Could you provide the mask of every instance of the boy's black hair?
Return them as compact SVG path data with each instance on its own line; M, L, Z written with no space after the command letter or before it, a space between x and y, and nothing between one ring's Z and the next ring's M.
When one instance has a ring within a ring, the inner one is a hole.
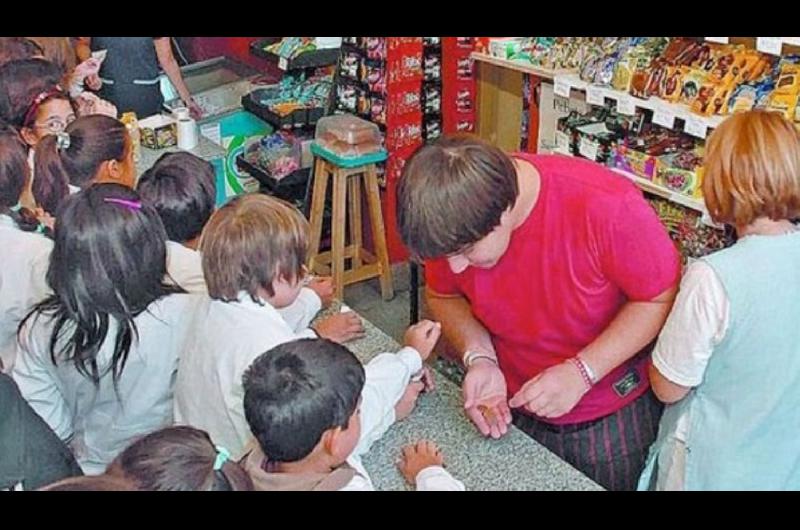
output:
M137 190L144 201L149 202L158 211L170 240L181 243L192 240L199 236L214 210L216 197L215 172L212 164L190 153L180 152L163 154L153 166L142 174L137 185Z
M365 380L364 367L346 347L325 339L301 339L279 345L258 357L246 371L243 377L245 417L265 456L273 462L296 462L308 456L320 440L324 432L335 427L347 428L350 418L356 410Z

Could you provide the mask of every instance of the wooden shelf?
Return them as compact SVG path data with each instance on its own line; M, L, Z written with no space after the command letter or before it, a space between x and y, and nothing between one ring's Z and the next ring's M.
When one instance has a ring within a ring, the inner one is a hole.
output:
M553 70L534 66L528 62L522 61L503 59L483 53L473 52L470 56L476 61L481 62L536 76L542 79L553 79L556 75L565 74L573 72L572 70L564 69Z

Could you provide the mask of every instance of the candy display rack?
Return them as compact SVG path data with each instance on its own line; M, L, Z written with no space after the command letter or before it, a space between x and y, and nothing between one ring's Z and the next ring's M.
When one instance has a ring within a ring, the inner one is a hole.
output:
M284 71L290 71L304 69L313 69L335 65L338 60L340 52L340 48L333 48L310 51L303 53L292 59L286 59L264 49L267 46L273 43L268 40L256 40L250 44L250 52L254 55L268 60L277 64L278 68Z
M385 218L387 244L391 261L395 263L409 256L396 229L396 210L395 187L406 161L423 143L422 83L423 79L423 37L344 37L332 93L334 112L353 114L378 125L383 136L388 158L385 164L378 164L378 177L383 189L382 208Z

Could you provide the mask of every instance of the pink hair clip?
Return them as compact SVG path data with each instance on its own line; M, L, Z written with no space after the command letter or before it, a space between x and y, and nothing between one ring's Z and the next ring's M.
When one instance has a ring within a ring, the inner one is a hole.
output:
M140 210L142 205L140 201L136 201L117 198L104 198L104 202L118 204L126 207L132 210Z

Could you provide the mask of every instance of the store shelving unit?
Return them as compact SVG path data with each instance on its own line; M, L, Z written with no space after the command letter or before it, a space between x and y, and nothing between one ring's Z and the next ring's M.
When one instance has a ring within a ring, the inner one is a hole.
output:
M472 52L471 57L476 61L494 65L538 77L541 79L552 80L555 76L572 73L572 70L562 69L548 69L535 66L526 61L512 60L499 58L486 53L478 52Z
M722 115L704 116L695 114L685 105L666 101L656 97L645 99L635 97L626 92L619 91L611 88L594 85L581 80L576 73L556 74L553 79L554 85L554 93L559 96L570 98L571 89L586 92L586 100L588 104L604 105L606 97L616 102L617 112L621 114L634 115L637 108L652 110L654 115L653 122L657 124L671 129L675 129L680 119L683 124L683 131L699 138L705 138L709 129L717 127L727 117Z

